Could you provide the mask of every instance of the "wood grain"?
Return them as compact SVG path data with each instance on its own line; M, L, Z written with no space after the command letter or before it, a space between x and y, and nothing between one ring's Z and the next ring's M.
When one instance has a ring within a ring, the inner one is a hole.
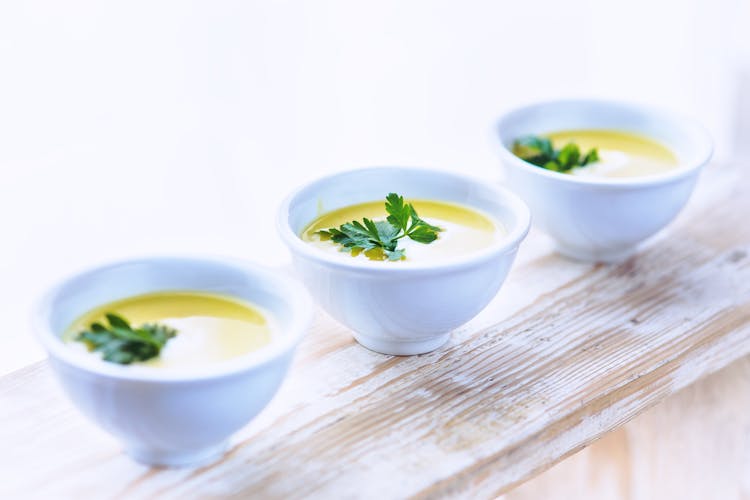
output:
M707 499L750 500L750 370L750 357L745 357L720 371L674 394L658 405L578 453L504 495L501 500L703 500Z
M550 241L535 232L523 247L521 258L498 297L478 318L456 332L448 346L428 355L398 359L373 353L354 344L348 332L321 313L301 349L288 380L268 409L238 435L235 447L219 464L195 470L150 470L129 461L110 438L83 420L61 395L45 365L38 364L0 379L0 442L14 452L0 455L0 496L33 493L42 497L70 498L94 494L99 498L203 497L254 496L265 498L328 497L388 498L397 497L496 496L573 453L682 388L750 353L750 223L750 189L739 169L714 167L705 174L697 194L676 224L626 263L610 266L573 263L550 253Z

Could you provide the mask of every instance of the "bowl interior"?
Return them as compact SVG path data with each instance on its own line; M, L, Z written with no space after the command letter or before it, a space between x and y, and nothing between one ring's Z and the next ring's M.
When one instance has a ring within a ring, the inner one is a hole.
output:
M304 331L311 307L304 291L288 280L274 275L271 271L241 263L215 260L165 257L123 262L95 269L78 275L66 281L51 292L42 302L37 313L38 327L41 340L50 352L68 358L72 350L66 348L59 337L73 321L89 310L107 303L129 297L153 292L187 290L221 294L249 301L267 313L277 332L268 348L247 355L263 354L262 359L293 346ZM234 359L211 366L231 365ZM122 368L118 366L107 367L113 369Z
M288 202L288 210L281 210L289 229L297 236L314 220L321 215L336 209L364 202L384 200L388 193L396 192L408 199L429 199L457 203L482 211L499 221L509 235L524 230L526 207L517 197L497 187L450 173L423 169L384 167L378 167L346 172L319 180L299 191Z
M692 166L705 163L711 153L711 143L705 131L694 121L665 111L632 104L609 101L585 100L570 100L535 104L512 111L503 117L498 124L498 133L503 146L509 151L514 140L525 135L550 133L562 130L587 129L614 129L647 136L663 144L673 151L682 166Z

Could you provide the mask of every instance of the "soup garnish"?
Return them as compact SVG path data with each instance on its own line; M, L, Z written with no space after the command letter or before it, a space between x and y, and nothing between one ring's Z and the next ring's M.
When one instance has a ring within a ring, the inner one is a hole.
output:
M513 142L512 152L520 158L542 168L574 176L621 178L662 174L679 167L679 159L667 146L649 137L628 131L609 129L574 129L549 132L542 136L524 136ZM584 156L581 151L588 151Z
M567 172L577 167L581 167L599 161L598 148L591 148L585 155L581 155L581 149L575 142L569 142L559 149L555 149L551 139L544 137L529 135L515 140L512 147L513 154L526 161L540 167L557 172Z
M103 360L120 364L129 364L139 361L145 361L159 356L162 349L169 340L177 335L177 330L164 325L153 323L146 323L137 328L133 328L127 320L116 314L109 312L105 314L108 327L99 322L92 322L88 329L80 332L75 336L75 340L86 344L90 351L97 351L101 352Z
M428 223L420 218L411 203L405 203L404 198L396 193L389 193L386 198L385 209L388 215L385 221L374 221L366 217L359 221L346 222L340 226L318 231L322 239L328 239L342 246L342 251L347 251L355 255L361 252L367 253L369 257L377 260L378 253L383 256L382 260L398 261L404 258L404 248L398 248L399 240L405 237L420 243L429 244L436 240L442 229Z

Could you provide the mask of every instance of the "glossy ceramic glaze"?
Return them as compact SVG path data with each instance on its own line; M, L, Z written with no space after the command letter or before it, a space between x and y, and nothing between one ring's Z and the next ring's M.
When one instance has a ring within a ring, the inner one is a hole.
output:
M364 346L381 353L400 355L420 354L436 349L448 340L451 330L468 321L483 309L499 290L510 268L520 244L527 233L530 221L527 207L517 196L492 184L454 174L424 169L382 167L350 171L321 179L293 193L279 209L278 227L281 237L291 250L297 271L315 299L333 317L353 330L354 337ZM396 192L408 199L425 199L457 203L480 211L497 220L507 233L487 248L440 263L421 262L397 263L348 258L326 252L302 240L299 235L314 220L324 213L351 205L382 199L390 192Z
M36 334L48 353L54 371L73 402L83 413L122 442L126 452L138 461L151 465L180 466L201 464L220 456L227 447L228 438L261 411L275 394L287 371L295 348L311 321L312 307L305 291L294 282L265 269L242 262L187 258L150 258L119 263L82 273L66 281L51 291L40 303L35 318ZM154 369L147 366L113 364L66 346L60 337L70 323L87 311L109 302L147 293L177 290L199 291L227 295L256 304L274 316L279 326L278 332L267 347L224 362L195 368Z
M560 253L579 260L608 262L621 260L632 254L639 244L663 228L674 219L690 197L702 167L708 162L712 152L711 140L701 126L693 121L667 112L633 104L593 100L565 100L530 105L507 113L498 122L497 131L502 146L500 151L508 185L529 204L536 225L555 240ZM577 129L613 129L646 136L668 147L677 157L680 166L664 173L649 176L616 178L576 176L549 171L530 164L513 155L510 149L514 140L524 135L540 135L556 131Z

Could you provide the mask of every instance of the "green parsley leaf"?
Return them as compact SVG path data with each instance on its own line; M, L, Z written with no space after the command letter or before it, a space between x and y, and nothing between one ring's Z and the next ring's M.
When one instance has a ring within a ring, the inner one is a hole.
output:
M586 154L581 162L581 166L584 166L590 163L598 162L599 158L597 149L593 148L595 149L592 149Z
M438 234L431 226L427 225L418 225L407 235L413 240L421 243L428 244L434 241L438 238Z
M543 164L545 159L554 158L554 152L551 140L547 138L535 136L525 136L515 141L513 147L514 154L525 159L534 159L533 163L538 164L538 162Z
M402 231L406 231L411 212L406 209L403 197L395 193L390 193L386 198L386 203L385 207L388 214L387 221L396 228Z
M574 143L568 143L558 153L557 163L562 167L563 171L566 171L571 169L579 164L580 154L580 148Z
M385 221L374 221L364 217L362 221L354 221L345 223L336 228L332 228L317 232L324 239L328 239L342 246L342 251L348 251L354 255L365 252L368 257L374 260L385 260L396 261L405 258L404 249L398 247L398 240L405 237L421 243L428 244L436 240L442 229L428 223L420 218L412 204L405 202L402 196L390 192L386 198L385 208L388 215Z
M165 325L153 324L145 324L134 330L124 318L113 313L105 314L108 323L108 327L96 322L91 324L88 330L79 332L75 338L76 341L84 342L91 351L100 351L105 361L121 364L128 364L138 361L144 361L158 356L167 341L176 335L177 331Z
M590 149L586 154L582 156L579 146L572 142L567 144L559 150L555 150L549 138L534 136L524 136L513 142L512 153L524 160L542 168L553 171L565 173L575 168L584 166L599 161L597 148Z
M410 203L408 207L412 221L412 224L407 232L409 237L412 237L411 231L421 228L426 228L436 233L442 231L442 229L436 226L430 224L420 218L414 208Z

